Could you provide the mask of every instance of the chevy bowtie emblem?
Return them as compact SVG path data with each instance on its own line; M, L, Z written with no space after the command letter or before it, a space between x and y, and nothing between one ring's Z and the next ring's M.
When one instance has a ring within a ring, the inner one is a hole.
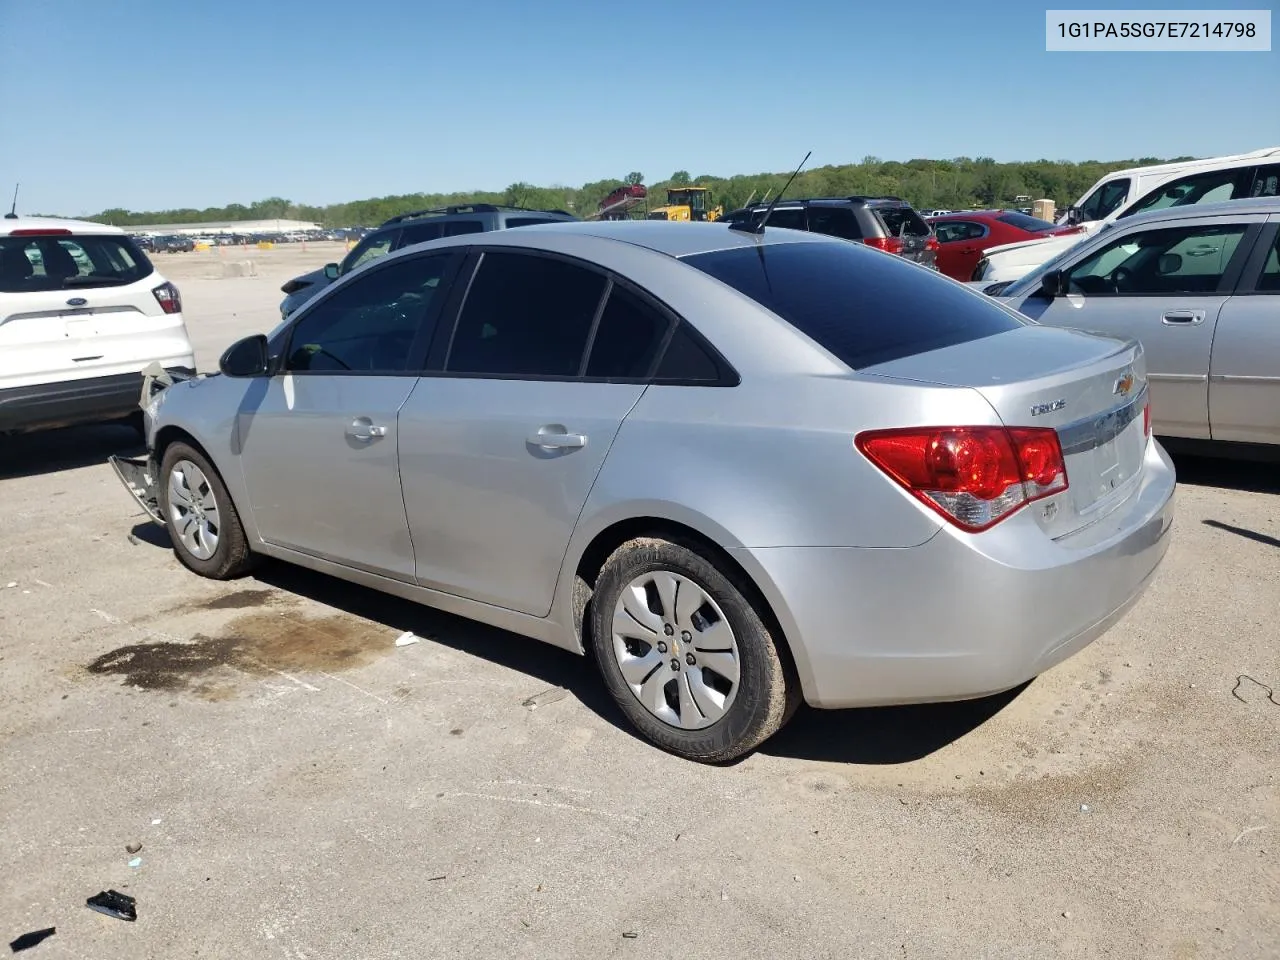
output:
M1132 372L1126 372L1122 377L1116 380L1113 389L1113 394L1123 395L1127 396L1132 390L1134 383L1134 377Z

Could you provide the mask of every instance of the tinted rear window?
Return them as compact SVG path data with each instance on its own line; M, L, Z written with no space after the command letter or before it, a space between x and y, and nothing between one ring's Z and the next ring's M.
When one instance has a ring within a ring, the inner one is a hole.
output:
M876 206L871 208L884 224L890 236L927 236L931 233L929 226L919 215L915 210L909 207L900 207Z
M1002 214L997 217L999 221L1029 232L1037 232L1055 229L1055 224L1033 217L1024 214L1011 212Z
M683 261L722 281L777 314L854 370L1002 333L1022 326L1015 317L957 284L898 257L884 255L851 243L814 243L774 244L692 255Z
M0 236L0 292L29 292L119 286L141 280L153 272L151 263L130 238L123 236L99 235L59 236Z

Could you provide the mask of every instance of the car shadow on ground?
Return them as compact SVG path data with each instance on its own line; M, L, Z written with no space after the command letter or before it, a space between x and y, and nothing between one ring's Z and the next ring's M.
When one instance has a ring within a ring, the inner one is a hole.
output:
M386 626L389 638L407 630L429 641L525 674L537 681L520 698L539 692L539 685L564 688L592 711L628 735L640 739L605 688L591 657L580 656L550 645L283 562L264 560L251 576L257 582ZM758 749L769 756L874 765L905 763L923 758L975 730L1000 711L1024 689L1025 685L1005 693L965 702L843 710L816 710L803 705L787 726ZM145 520L131 530L135 541L168 550L171 545L166 529Z
M1280 494L1280 462L1252 461L1248 460L1207 457L1171 450L1170 455L1174 462L1178 483L1190 485L1227 488L1248 492Z
M122 424L105 424L10 435L0 435L0 479L6 479L36 476L105 463L110 455L145 456L145 446L139 433L130 426Z

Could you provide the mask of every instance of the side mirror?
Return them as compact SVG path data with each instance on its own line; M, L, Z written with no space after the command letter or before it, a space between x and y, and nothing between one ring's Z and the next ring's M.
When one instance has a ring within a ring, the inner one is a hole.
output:
M1072 205L1067 208L1065 222L1069 225L1076 225L1080 223L1082 219L1081 211L1077 206Z
M219 361L219 369L225 376L237 378L248 378L265 376L269 369L269 349L268 340L265 335L259 334L239 340L226 350Z
M336 263L326 263L323 269L325 277L330 281L338 280L339 272L339 265Z
M1060 270L1049 270L1041 278L1040 291L1047 299L1051 300L1063 294L1063 278Z

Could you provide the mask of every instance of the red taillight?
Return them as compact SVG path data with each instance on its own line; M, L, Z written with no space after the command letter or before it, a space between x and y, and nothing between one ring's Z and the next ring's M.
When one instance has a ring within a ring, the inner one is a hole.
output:
M10 232L9 236L40 236L63 235L71 235L72 230L63 228L25 228L14 230Z
M903 247L903 242L901 238L897 237L870 237L863 240L865 244L889 253L896 254L901 254Z
M1150 402L1148 398L1144 404L1143 417L1144 435L1149 437L1151 433L1151 425Z
M178 289L169 281L153 289L153 293L165 314L175 314L181 312L181 299Z
M935 235L931 235L926 239L925 246L925 251L938 251L940 248L940 244Z
M855 446L873 463L912 494L960 528L974 533L989 528L1030 502L1068 489L1068 479L1057 432L1048 428L1012 428L977 426L914 428L866 432L856 436Z

